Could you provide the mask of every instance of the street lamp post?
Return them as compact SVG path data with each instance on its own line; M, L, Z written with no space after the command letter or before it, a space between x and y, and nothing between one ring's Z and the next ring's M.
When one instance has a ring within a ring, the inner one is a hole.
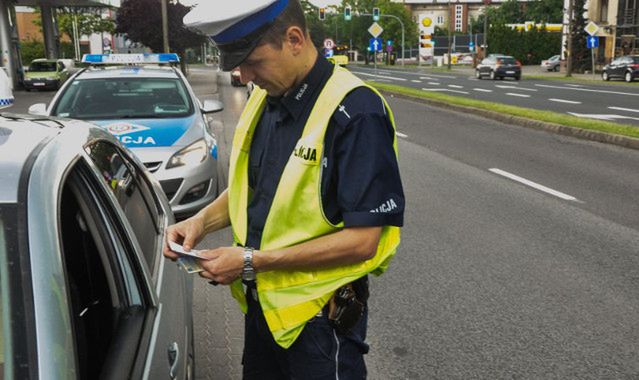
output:
M447 69L451 71L451 61L452 47L451 43L452 27L453 24L452 21L451 0L448 0L448 14L449 12L448 19L448 56Z
M165 53L169 53L170 52L168 36L168 27L167 4L167 0L160 0L161 4L162 22L163 44L163 49Z

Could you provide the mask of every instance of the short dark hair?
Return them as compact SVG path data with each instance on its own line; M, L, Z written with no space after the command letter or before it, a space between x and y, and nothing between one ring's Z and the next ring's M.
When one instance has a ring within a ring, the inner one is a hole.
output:
M269 27L260 41L259 45L268 44L277 49L281 49L287 30L292 26L300 27L305 33L307 32L305 15L299 0L289 0L289 1L286 7L278 17L274 20L273 24Z

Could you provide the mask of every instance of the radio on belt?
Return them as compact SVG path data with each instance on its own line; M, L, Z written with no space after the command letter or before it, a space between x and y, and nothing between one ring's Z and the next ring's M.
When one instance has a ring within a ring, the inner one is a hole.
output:
M175 53L143 53L141 54L83 54L82 62L95 65L104 64L162 64L179 63L179 56Z

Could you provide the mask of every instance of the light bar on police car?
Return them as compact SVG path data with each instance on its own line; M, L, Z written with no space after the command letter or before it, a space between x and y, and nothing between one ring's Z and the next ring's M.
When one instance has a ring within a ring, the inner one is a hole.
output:
M179 56L174 53L145 53L141 54L84 54L82 60L83 63L98 64L150 64L173 63L179 62Z

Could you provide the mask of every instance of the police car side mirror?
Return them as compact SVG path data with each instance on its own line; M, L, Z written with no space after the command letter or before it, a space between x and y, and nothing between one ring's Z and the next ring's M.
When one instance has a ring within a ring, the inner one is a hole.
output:
M201 111L206 114L211 113L219 112L223 110L224 108L223 103L219 101L215 100L204 100L203 104L201 107Z
M47 109L46 111L47 106L46 103L38 103L31 105L28 110L28 113L32 115L41 116L46 116L47 114Z

